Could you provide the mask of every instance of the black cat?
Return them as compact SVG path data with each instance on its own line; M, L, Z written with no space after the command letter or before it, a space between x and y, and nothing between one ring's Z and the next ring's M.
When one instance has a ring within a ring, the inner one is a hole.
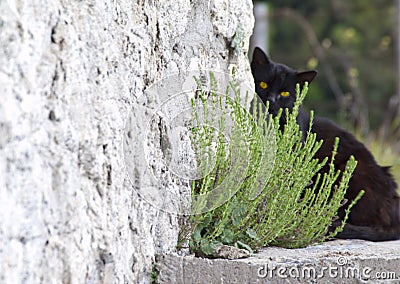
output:
M321 159L332 156L335 137L340 137L338 152L334 162L336 169L343 171L347 162L352 154L358 162L357 166L349 183L349 187L345 196L348 200L347 205L356 197L361 189L365 190L365 194L352 209L343 231L335 237L342 238L355 238L376 241L400 239L400 198L397 192L397 185L389 171L389 167L382 167L377 164L372 155L364 145L358 141L353 135L339 127L331 121L322 117L314 116L312 131L317 134L317 139L325 141L314 157ZM258 95L264 103L269 102L269 111L275 116L280 108L287 108L292 111L296 96L295 86L298 82L302 87L306 81L310 83L316 75L317 71L298 72L284 65L271 61L265 53L259 48L255 48L251 65L256 91ZM304 136L309 126L309 115L300 110L297 121ZM346 206L342 206L338 211L339 220L335 221L331 228L332 230L342 222ZM282 128L285 124L285 115L281 115L280 124ZM329 171L327 166L320 171L323 173Z

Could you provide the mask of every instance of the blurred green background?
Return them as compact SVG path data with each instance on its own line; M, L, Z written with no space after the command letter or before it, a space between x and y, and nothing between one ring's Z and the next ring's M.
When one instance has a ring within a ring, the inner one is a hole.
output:
M254 1L255 9L267 6L266 14L256 17L257 22L267 20L268 31L255 33L254 37L266 37L268 43L263 47L274 61L283 63L297 70L314 69L318 70L318 75L311 85L309 93L304 104L305 109L313 109L317 115L331 118L340 125L355 134L373 153L381 165L393 165L392 172L400 184L400 105L398 59L397 37L399 33L398 16L398 2L394 0L311 0L304 1L286 0L271 0L267 1ZM253 37L252 42L256 42Z

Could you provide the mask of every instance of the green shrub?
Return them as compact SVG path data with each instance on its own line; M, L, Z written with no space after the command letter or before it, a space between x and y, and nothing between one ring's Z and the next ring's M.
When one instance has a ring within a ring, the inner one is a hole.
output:
M333 232L328 233L328 229L337 214L338 208L344 204L344 196L351 176L356 166L356 162L353 157L348 161L344 174L334 170L333 162L339 140L337 140L331 159L322 161L313 158L323 141L316 141L316 136L309 131L304 143L300 142L302 135L296 122L299 107L309 89L306 84L301 93L297 85L298 99L291 115L286 111L287 121L282 132L279 128L279 118L282 112L276 117L268 116L264 107L253 99L251 114L242 107L240 89L236 83L231 83L224 96L218 95L215 81L211 91L201 91L199 97L192 100L194 126L191 130L191 139L197 159L198 169L203 177L192 184L192 212L181 230L178 248L188 244L191 251L202 256L211 256L217 247L223 244L246 249L251 252L263 246L273 245L291 248L301 247L320 242L334 236L343 229L345 222ZM328 162L330 166L330 172L322 176L317 172ZM317 182L311 182L315 175ZM235 96L228 96L232 91Z

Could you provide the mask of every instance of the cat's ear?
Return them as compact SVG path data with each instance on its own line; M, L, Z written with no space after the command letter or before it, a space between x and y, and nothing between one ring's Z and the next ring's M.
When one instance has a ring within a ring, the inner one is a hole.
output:
M262 67L264 68L269 67L269 66L271 62L269 58L264 52L263 50L258 47L256 47L253 52L253 56L251 66L252 68L257 67Z
M317 71L313 70L311 71L298 72L296 75L297 79L297 81L302 88L304 84L306 82L308 82L309 85L310 84L317 74Z

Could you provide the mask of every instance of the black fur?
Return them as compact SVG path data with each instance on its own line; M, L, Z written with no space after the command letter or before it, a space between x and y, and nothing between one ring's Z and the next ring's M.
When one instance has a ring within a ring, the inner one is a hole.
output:
M397 190L397 185L389 171L389 167L382 167L377 164L369 150L351 134L325 118L315 116L312 129L318 140L325 140L322 146L314 156L320 160L327 157L331 158L335 137L340 137L338 152L334 162L335 167L343 172L347 161L352 154L358 162L357 166L349 183L349 187L345 196L348 201L345 206L341 207L338 213L339 219L332 224L331 231L340 224L343 219L346 208L362 189L365 190L365 194L352 209L343 231L336 236L340 238L355 238L376 241L400 239L400 200ZM264 103L269 102L271 114L276 115L280 108L287 108L292 111L296 96L295 87L298 82L302 86L306 81L310 83L316 75L317 71L298 72L284 65L271 61L261 49L255 47L251 67L254 79L256 92ZM300 110L297 120L304 136L309 126L309 116ZM282 128L285 123L285 116L283 115L280 122ZM259 85L263 81L268 85L265 89ZM323 173L329 171L326 165L320 172ZM289 96L282 96L281 92L289 92Z

